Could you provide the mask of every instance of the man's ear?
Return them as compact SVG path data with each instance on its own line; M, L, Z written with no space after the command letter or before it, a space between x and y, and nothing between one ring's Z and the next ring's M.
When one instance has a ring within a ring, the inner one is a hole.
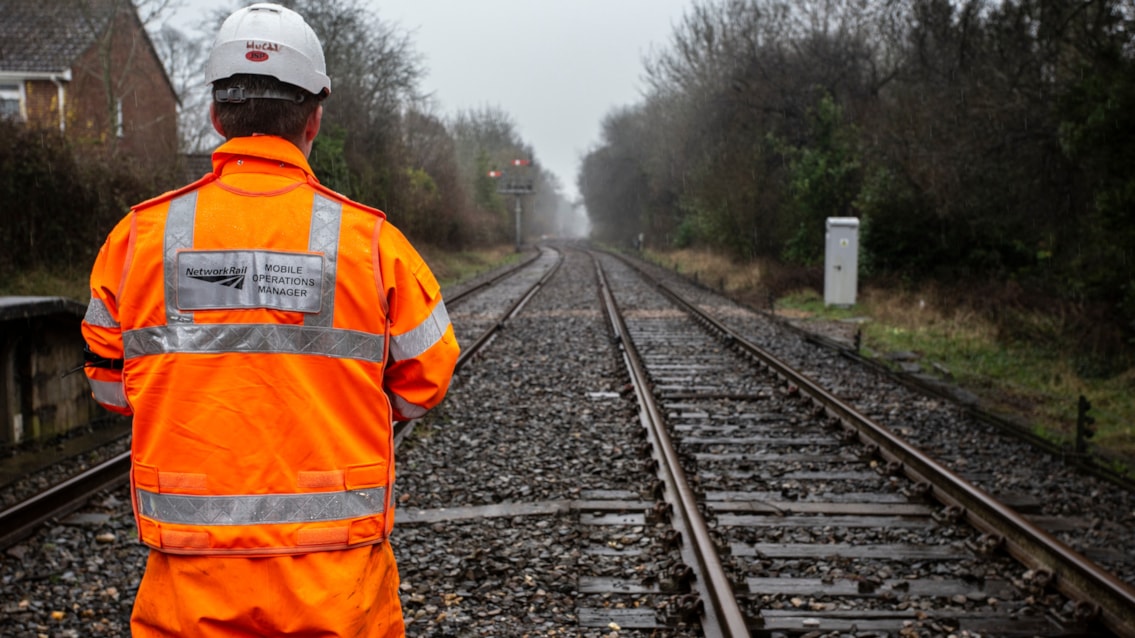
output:
M322 105L318 105L316 109L311 113L307 119L301 142L299 146L305 157L309 157L312 150L314 141L320 129L322 115L323 109Z
M323 110L321 103L309 116L305 129L304 136L304 141L309 144L313 142L320 129Z
M214 128L222 137L228 139L224 132L222 125L216 113L216 103L211 101L209 110L211 122Z

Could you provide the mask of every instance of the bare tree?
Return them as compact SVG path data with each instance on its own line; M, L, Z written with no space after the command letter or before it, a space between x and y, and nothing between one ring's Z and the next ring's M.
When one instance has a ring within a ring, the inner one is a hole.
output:
M209 42L203 37L195 38L176 28L166 24L150 36L165 66L171 82L179 97L179 146L182 153L195 153L202 152L214 146L219 138L213 129L208 116L210 96L204 81L202 70Z
M141 32L128 29L122 33L124 26L135 20L142 26L159 19L174 7L176 0L140 0L136 3L131 0L66 0L96 44L98 63L98 76L103 88L105 103L105 119L103 123L103 138L109 142L112 153L116 151L120 121L122 96L139 89L139 74L135 72L138 59L145 44Z

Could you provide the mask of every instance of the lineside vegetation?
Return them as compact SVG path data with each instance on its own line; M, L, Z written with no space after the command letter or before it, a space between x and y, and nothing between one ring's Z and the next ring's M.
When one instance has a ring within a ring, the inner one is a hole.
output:
M674 28L670 41L644 60L647 87L640 102L608 113L600 141L583 159L579 181L596 239L625 247L640 245L663 254L662 263L692 258L676 251L708 252L731 258L732 264L702 281L714 285L740 279L733 271L759 272L758 298L798 299L822 288L826 218L857 217L860 221L860 281L868 344L881 349L919 349L953 367L954 374L1002 389L1004 400L1037 415L1038 426L1058 433L1075 419L1076 393L1088 395L1102 429L1115 428L1095 442L1132 449L1131 381L1135 364L1135 117L1135 1L1120 0L698 0Z
M1131 368L1135 317L1135 117L1135 4L1129 0L699 0L675 27L670 43L645 60L646 92L638 104L612 111L603 122L601 141L584 157L579 182L596 238L617 245L633 246L641 235L647 247L663 251L699 246L746 262L771 260L806 271L822 265L826 217L859 217L861 224L861 280L916 289L931 282L973 289L972 304L996 322L1020 306L1044 316L1049 309L1060 331L1045 329L1037 337L1073 340L1079 374L1108 379Z

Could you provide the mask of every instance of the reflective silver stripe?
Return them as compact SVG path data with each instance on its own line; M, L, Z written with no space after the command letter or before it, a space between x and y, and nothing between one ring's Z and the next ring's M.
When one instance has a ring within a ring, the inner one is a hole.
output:
M393 406L397 412L408 419L415 419L425 415L428 410L410 402L397 395L391 395Z
M439 300L432 313L414 329L401 335L392 335L391 340L391 353L394 360L399 361L416 357L420 355L442 339L450 323L449 317L443 301Z
M120 324L114 319L103 301L97 298L92 297L90 301L83 320L88 324L92 326L108 328L120 328Z
M337 271L337 252L339 240L342 204L315 193L312 208L308 248L310 252L323 253L324 257L322 279L322 289L321 312L305 315L304 326L331 328L333 324L336 275Z
M348 330L277 324L180 324L168 326L158 326L128 331L123 334L125 358L170 353L269 353L318 355L375 362L383 362L384 336Z
M125 396L123 383L120 381L114 382L100 381L88 378L89 383L95 400L101 404L125 408L129 406Z
M166 221L164 240L164 288L167 322L171 324L180 323L190 323L194 321L192 313L179 313L176 299L178 275L177 270L177 254L179 250L192 248L197 196L195 191L173 199L170 203Z
M295 494L277 494L230 496L204 496L156 493L137 489L139 512L142 516L166 523L197 525L239 525L297 523L342 520L384 513L385 507L385 487L360 490Z

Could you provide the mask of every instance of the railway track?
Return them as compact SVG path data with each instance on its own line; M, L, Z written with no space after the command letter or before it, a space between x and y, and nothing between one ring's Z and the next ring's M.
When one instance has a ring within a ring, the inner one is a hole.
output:
M660 284L653 297L628 284L627 325L665 409L704 496L704 507L732 560L741 598L750 606L755 631L879 629L894 632L925 623L917 606L877 604L879 599L940 599L945 603L930 623L943 630L966 630L985 635L1096 635L1109 631L1130 636L1135 605L1131 588L995 499L960 478L764 350ZM957 566L955 578L942 578L904 566L932 563ZM1031 608L1038 595L1057 589L1074 601L1043 608ZM735 359L748 359L764 371L764 381L753 387L759 377L736 372ZM1011 561L991 572L990 566L1008 555L1025 566L1018 579ZM711 340L688 329L695 320L718 338ZM852 530L884 531L888 534L855 534Z
M1050 557L1032 558L1030 545L986 520L966 488L945 488L932 478L933 459L919 461L893 436L875 440L853 423L856 410L845 397L813 398L807 380L753 351L753 319L679 283L645 284L641 273L610 256L546 249L507 273L498 273L446 297L463 352L457 379L440 411L398 432L397 524L392 544L398 557L408 635L734 636L1131 635L1129 586L1111 576L1113 591L1087 589L1081 582L1100 569L1085 561L1075 579ZM53 623L35 615L36 594L15 588L22 580L6 574L3 591L16 591L16 602L0 607L0 634L35 635ZM51 559L69 529L56 517L17 553ZM839 367L793 360L793 366L846 391ZM712 317L691 318L697 308L708 308ZM130 583L111 587L129 599ZM86 560L76 556L55 575Z
M399 509L395 549L406 594L403 600L409 636L635 635L701 636L697 583L670 531L674 530L660 499L654 496L655 473L641 449L646 441L619 354L596 295L594 266L585 254L568 250L556 275L463 371L439 414L423 423L399 453ZM467 321L461 310L450 314L455 325Z
M522 481L519 489L498 488L473 495L457 486L445 500L410 492L402 530L412 536L403 567L410 584L431 568L414 569L414 556L420 553L433 565L431 546L470 547L446 556L454 574L437 597L420 599L422 609L408 608L428 625L421 635L431 635L451 617L477 623L476 610L490 609L483 634L501 630L491 620L505 605L483 600L469 577L494 565L494 557L514 557L513 547L555 525L561 535L601 519L656 551L633 569L621 555L619 570L636 574L635 579L603 581L590 573L603 553L588 532L569 533L580 546L560 548L594 558L562 568L576 573L575 597L558 605L581 633L612 628L649 635L686 631L695 617L702 635L780 635L843 632L900 635L944 635L954 632L987 635L1105 635L1128 630L1101 608L1067 599L1054 589L1053 572L1006 554L1007 543L973 525L980 521L952 502L938 503L926 475L905 479L892 451L848 428L801 390L802 381L787 382L774 372L762 381L753 374L752 354L735 354L737 335L720 345L660 293L644 307L630 306L624 323L612 314L608 320L617 344L652 350L640 362L649 384L619 394L640 402L631 408L641 425L662 421L678 447L674 450L653 433L639 455L647 476L632 480L622 476L597 491L614 497L601 502L538 498L527 479L506 471L516 460L507 455L523 446L535 457L549 442L500 432L499 420L524 428L526 419L505 419L509 408L456 392L451 425L435 427L422 450L443 460L409 461L402 477L416 487L474 460L498 468L506 481ZM549 355L540 356L543 330L537 329L500 346L506 366L487 361L480 366L515 370L546 365ZM623 300L650 295L632 282L612 295ZM538 404L548 380L527 377L532 401ZM695 487L697 504L678 494L683 472ZM670 581L678 595L655 585L685 568L689 574ZM487 587L503 599L510 582L503 578ZM460 441L457 452L445 452L447 429ZM486 522L502 518L511 525L485 533ZM562 339L583 343L583 337L559 328ZM707 517L708 534L696 529L698 512ZM535 631L547 626L534 617L523 629ZM724 572L714 572L713 555L723 556ZM591 469L574 476L603 476L604 469ZM478 417L465 401L475 402L485 412ZM572 280L586 280L577 263ZM525 577L542 583L539 568ZM482 436L462 435L476 425ZM736 629L738 607L745 629ZM658 329L669 320L684 325ZM527 535L515 531L535 524ZM430 506L413 509L421 498ZM506 614L513 622L524 613ZM716 547L705 549L707 535Z

